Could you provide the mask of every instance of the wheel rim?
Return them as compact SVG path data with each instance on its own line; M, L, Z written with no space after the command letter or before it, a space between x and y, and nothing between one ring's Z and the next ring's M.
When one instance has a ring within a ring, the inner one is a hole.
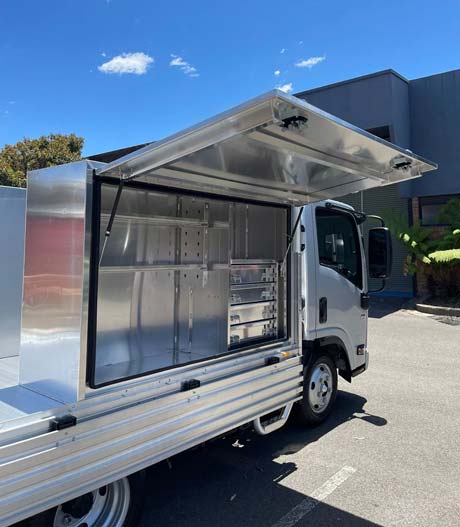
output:
M53 523L53 527L122 527L128 512L130 501L130 489L127 477L113 483L58 506Z
M325 363L320 363L315 366L310 377L308 396L309 405L312 411L317 414L324 412L327 408L331 400L333 389L333 378L331 368Z

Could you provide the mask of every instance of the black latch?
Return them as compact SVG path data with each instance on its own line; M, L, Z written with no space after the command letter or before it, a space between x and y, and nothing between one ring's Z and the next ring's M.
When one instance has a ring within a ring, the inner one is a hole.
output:
M404 170L408 169L412 164L411 160L404 157L399 157L394 159L393 159L391 163L393 169L399 170L403 169Z
M369 294L365 293L361 293L361 308L365 310L368 310L370 305L370 298Z
M197 379L190 379L182 382L181 391L187 391L195 389L200 387L201 385L201 381Z
M77 423L77 418L73 415L69 414L53 419L50 423L50 427L51 431L56 431L65 429L71 427L75 426Z
M291 116L291 117L283 119L283 124L284 128L288 128L291 126L295 128L299 129L301 123L303 124L307 122L308 120L306 117L302 116Z
M280 357L278 356L271 356L266 359L266 365L272 365L280 363Z

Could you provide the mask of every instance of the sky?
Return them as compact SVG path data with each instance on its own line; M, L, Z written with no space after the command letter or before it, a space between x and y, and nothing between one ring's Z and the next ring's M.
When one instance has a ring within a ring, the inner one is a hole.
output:
M460 68L460 0L311 1L287 0L177 1L141 0L0 0L0 146L50 133L75 133L85 138L84 156L160 139L276 87L292 94L312 88L385 69L391 68L410 79Z

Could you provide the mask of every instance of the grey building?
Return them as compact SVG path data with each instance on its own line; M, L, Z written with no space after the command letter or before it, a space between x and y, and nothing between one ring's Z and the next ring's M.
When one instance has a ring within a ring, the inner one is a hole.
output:
M413 80L409 80L391 69L371 74L302 92L295 95L314 105L383 138L437 162L439 166L437 171L406 183L370 190L347 196L343 200L368 213L381 214L390 209L395 213L403 215L409 224L419 222L423 225L434 225L441 206L452 197L460 197L460 69ZM402 268L406 255L403 247L395 242L394 253L394 270L385 295L411 297L416 293L416 284L412 277L403 275Z

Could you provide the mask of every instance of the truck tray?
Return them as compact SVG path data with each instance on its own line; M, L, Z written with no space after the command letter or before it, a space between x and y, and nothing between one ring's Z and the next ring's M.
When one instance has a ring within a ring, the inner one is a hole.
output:
M277 313L276 302L272 301L263 301L263 302L235 305L230 306L230 324L232 325L267 319L272 319L276 317Z

